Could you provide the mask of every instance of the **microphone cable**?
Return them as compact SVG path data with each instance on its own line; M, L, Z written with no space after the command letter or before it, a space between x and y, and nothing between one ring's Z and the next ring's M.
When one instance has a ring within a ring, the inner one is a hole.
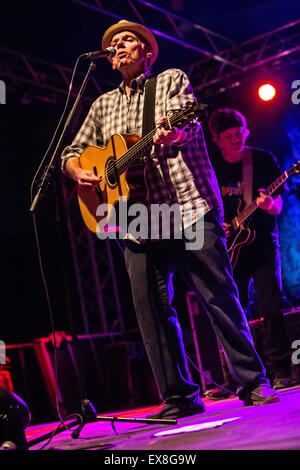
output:
M200 369L198 368L188 355L186 355L187 360L189 361L194 368L196 370L207 380L214 384L216 387L232 395L238 396L236 392L231 391L220 385L214 381L208 376Z

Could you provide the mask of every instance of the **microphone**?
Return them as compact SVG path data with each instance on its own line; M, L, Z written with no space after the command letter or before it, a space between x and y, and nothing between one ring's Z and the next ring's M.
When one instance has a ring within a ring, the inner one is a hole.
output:
M112 47L108 47L108 48L96 51L89 52L84 54L82 54L82 57L86 59L90 59L93 60L104 57L109 57L111 58L115 56L116 54L116 49Z

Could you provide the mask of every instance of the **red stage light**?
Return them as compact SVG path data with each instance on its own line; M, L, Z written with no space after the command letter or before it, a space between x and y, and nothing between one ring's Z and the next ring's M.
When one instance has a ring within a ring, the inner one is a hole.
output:
M264 101L268 101L272 100L275 96L276 94L276 90L273 85L266 83L268 84L264 84L259 87L258 92L259 97Z

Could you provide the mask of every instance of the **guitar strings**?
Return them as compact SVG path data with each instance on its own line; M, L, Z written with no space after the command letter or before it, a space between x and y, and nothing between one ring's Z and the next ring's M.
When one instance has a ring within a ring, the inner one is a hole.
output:
M136 154L142 151L144 147L151 143L153 137L158 127L156 127L130 149L116 161L116 166L121 166L127 160L125 159L129 159ZM169 119L170 123L174 124L186 111L186 108L182 110L175 112ZM98 187L102 191L105 189L106 183L104 179L99 183ZM113 175L116 171L108 169L106 175L109 176ZM165 126L168 122L168 120L162 125Z
M117 160L117 164L126 160L130 153L135 154L133 153L139 152L143 149L141 148L137 151L137 147L143 147L146 141L148 140L147 144L151 143L152 138L155 133L157 129L158 128L155 128L148 134L144 137L136 144L123 155ZM174 113L170 118L169 120L173 125L186 111L186 107L185 109L179 110ZM168 122L169 121L165 121L162 125L165 126Z
M123 155L117 160L116 165L120 167L126 159L130 158L141 151L146 145L150 144L155 133L157 129L157 127L156 127L145 136ZM172 121L176 122L176 119L185 113L186 110L181 110L183 111L177 112L172 117L171 115L170 122L172 119ZM101 181L98 187L98 189L100 185L100 190L102 191L105 189L106 183L104 179L103 181ZM106 176L110 176L114 174L116 172L113 170L108 169ZM166 122L162 124L164 125L168 122L166 120ZM140 147L139 149L137 148Z
M241 224L248 218L248 217L257 207L257 199L254 199L251 203L242 210L236 217L240 225ZM288 179L288 177L287 172L284 172L267 188L265 192L267 196L271 194Z
M285 171L267 188L265 192L267 196L273 194L274 191L285 182L288 178L294 174L298 174L299 172L298 166L300 165L300 161L299 159L297 164L296 162L292 167ZM257 199L254 200L239 213L235 216L233 220L237 219L239 226L244 223L244 222L249 216L257 207ZM233 242L235 244L235 238Z
M120 168L124 162L128 159L129 159L136 154L140 153L146 145L150 144L155 133L157 129L157 127L151 131L135 145L117 160L116 165Z
M142 148L138 149L137 150L138 145L140 147L144 147L151 143L152 138L155 133L157 128L155 128L146 136L138 142L115 162L116 163L115 167L119 166L118 170L120 171L120 168L125 161L133 156L138 153L141 152ZM107 177L114 175L115 173L114 169L107 168L106 176L109 176ZM100 183L100 188L102 191L105 188L106 184L105 180ZM102 190L101 184L103 182L104 184L103 188ZM122 170L121 173L123 172Z

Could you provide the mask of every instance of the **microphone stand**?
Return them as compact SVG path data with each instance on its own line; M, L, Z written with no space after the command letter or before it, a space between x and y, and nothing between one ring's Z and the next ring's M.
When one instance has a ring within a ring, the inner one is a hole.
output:
M82 97L91 73L95 68L95 64L92 60L88 69L74 103L67 117L64 127L49 163L44 169L41 181L38 185L38 189L30 208L30 212L34 215L41 198L45 195L46 190L52 183L52 190L54 195L56 216L56 224L63 275L66 286L66 302L71 330L71 334L74 347L75 365L79 363L78 341L71 312L70 281L65 271L65 267L67 262L63 239L59 210L57 189L54 180L54 175L56 171L55 162L56 157L61 144L65 136L71 121L77 109L79 102ZM117 421L150 424L163 424L172 425L177 424L177 420L157 419L121 418L114 416L110 417L98 416L94 407L88 398L85 398L86 394L86 388L82 383L80 375L76 369L76 372L81 400L81 414L72 422L66 426L62 422L55 431L41 436L28 442L29 448L45 440L50 439L56 435L65 431L67 427L79 426L72 432L72 438L77 439L85 424L98 421L110 421L115 432L116 432L114 424Z
M96 67L95 63L92 61L90 64L81 86L75 101L67 117L63 130L59 139L55 150L50 160L50 164L45 167L44 172L42 176L41 181L38 186L39 188L30 208L30 212L34 212L41 196L43 196L43 190L45 186L49 181L49 177L51 176L51 172L56 168L52 166L56 156L59 148L66 134L69 125L77 109L80 100L86 87L89 77L91 73Z

